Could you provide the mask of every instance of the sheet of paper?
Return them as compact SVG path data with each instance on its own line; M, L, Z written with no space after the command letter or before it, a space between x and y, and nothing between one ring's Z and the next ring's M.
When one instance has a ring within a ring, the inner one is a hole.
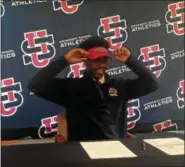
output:
M183 155L184 153L184 140L177 138L160 138L156 139L145 139L144 141L149 144L155 147L169 155Z
M83 148L92 160L93 159L99 159L116 158L121 158L138 157L125 146L120 142L118 141L102 141L100 142L82 142L80 143Z

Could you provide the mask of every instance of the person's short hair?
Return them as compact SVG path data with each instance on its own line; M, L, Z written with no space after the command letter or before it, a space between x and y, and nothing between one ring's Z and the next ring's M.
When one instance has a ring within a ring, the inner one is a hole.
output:
M94 37L90 37L86 40L82 42L79 46L79 48L81 48L85 50L88 50L94 47L103 47L107 49L109 49L110 45L108 41L101 37L97 36L92 36Z

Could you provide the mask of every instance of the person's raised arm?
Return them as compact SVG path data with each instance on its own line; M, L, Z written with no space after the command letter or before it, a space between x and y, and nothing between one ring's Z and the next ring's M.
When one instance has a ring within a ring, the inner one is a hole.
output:
M136 79L128 79L123 82L125 87L127 99L134 99L148 94L155 91L159 88L159 83L154 74L151 72L140 62L135 57L131 56L130 52L125 48L123 48L116 50L114 53L115 56L114 56L117 61L124 63L138 76Z
M67 66L67 65L82 62L86 60L86 55L88 54L85 50L81 49L72 49L63 57L61 57L56 60L52 62L46 67L39 71L32 79L29 83L28 85L28 89L32 91L34 94L52 102L62 105L66 107L72 99L72 97L75 92L76 82L78 82L78 79L66 78L67 79L55 78L57 74Z

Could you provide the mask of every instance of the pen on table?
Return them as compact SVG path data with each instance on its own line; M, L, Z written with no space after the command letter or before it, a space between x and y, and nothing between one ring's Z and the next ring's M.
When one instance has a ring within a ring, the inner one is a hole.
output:
M144 140L142 140L142 149L143 151L146 150L146 142L145 144Z

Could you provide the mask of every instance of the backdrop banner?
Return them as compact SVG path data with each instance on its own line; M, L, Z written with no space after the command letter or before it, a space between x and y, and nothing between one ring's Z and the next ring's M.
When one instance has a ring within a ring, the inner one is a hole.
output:
M184 56L184 31L185 27L184 22L184 1L133 1L117 1L113 0L101 1L93 1L75 0L71 1L59 0L51 0L9 1L1 1L1 19L2 27L1 38L2 42L1 47L1 68L2 72L1 81L1 115L2 139L35 138L45 138L55 136L57 129L57 114L66 110L62 107L47 101L36 96L27 89L28 82L39 70L45 67L52 61L65 54L70 49L76 47L82 42L91 36L101 36L111 43L110 52L117 48L126 47L131 51L132 55L138 58L158 79L160 83L160 90L141 98L128 101L127 111L122 111L119 121L122 121L122 113L127 112L127 127L130 132L138 133L149 132L158 132L170 130L177 130L184 129ZM135 78L135 74L124 64L120 64L112 61L107 72L111 77ZM82 77L86 66L82 63L78 63L70 66L60 73L57 77Z

